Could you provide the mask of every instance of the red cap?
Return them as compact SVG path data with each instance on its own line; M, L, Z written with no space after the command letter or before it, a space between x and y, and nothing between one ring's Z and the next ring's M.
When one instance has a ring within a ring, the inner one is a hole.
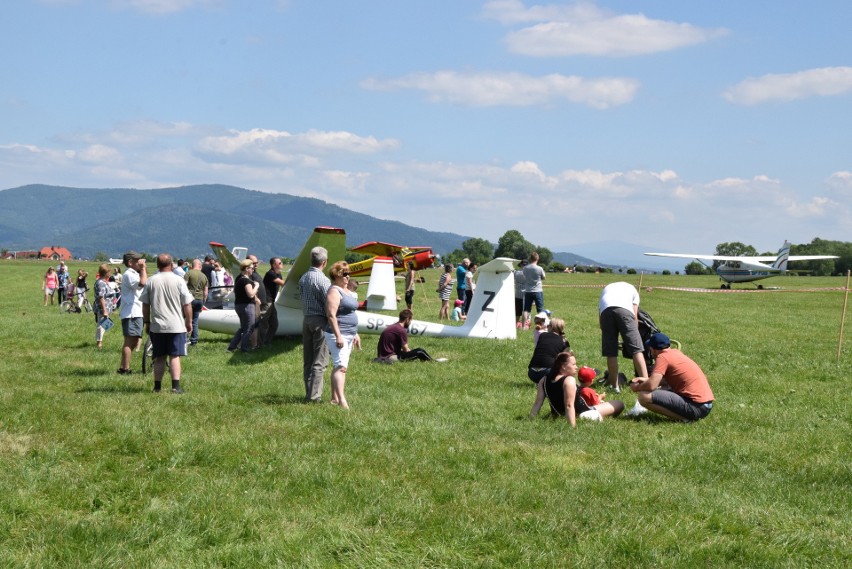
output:
M590 367L584 366L579 369L578 374L578 378L581 383L590 383L594 381L597 376L597 370Z

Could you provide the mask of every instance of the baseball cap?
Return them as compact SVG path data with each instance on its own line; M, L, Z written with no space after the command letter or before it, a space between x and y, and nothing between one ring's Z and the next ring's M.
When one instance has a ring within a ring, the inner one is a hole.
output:
M455 306L459 306L463 305L463 301L459 299L458 299L456 300L455 301Z
M578 373L578 378L581 383L589 383L594 381L598 374L597 370L590 367L584 366L579 368Z
M660 332L659 332L652 335L645 343L646 346L659 350L664 349L670 347L670 340L668 336Z

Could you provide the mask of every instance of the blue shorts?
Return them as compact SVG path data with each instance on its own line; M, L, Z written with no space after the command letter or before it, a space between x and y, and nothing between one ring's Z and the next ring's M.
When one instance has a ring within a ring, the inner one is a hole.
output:
M543 292L525 292L523 302L523 312L530 312L533 302L536 307L536 313L540 312L544 309L543 298Z
M121 320L123 336L128 337L134 337L141 338L143 334L143 317L131 317L129 318L125 318Z
M156 333L150 332L149 335L151 339L153 351L153 358L155 359L167 356L178 357L186 356L186 332L174 333Z

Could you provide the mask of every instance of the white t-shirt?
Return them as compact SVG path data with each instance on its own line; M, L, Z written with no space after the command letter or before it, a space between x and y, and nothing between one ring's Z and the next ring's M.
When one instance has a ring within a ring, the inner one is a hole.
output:
M634 286L626 282L616 282L608 285L602 291L599 303L599 313L601 313L606 309L612 307L619 307L634 313L634 305L640 305L640 299L639 294Z
M121 293L120 319L143 317L140 296L143 289L139 287L140 277L138 272L131 268L127 268L122 278L120 287Z

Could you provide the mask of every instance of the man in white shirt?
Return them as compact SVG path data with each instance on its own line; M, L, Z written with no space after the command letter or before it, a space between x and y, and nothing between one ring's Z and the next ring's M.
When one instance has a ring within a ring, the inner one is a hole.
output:
M124 340L122 351L120 366L117 371L118 374L130 374L132 354L139 346L143 332L142 303L139 297L147 281L147 272L145 259L138 253L134 251L129 251L123 255L123 263L127 268L121 279L121 300L120 315Z
M644 357L644 347L638 327L639 294L634 286L626 282L614 282L603 288L599 303L599 320L602 336L602 356L607 357L608 381L616 392L620 391L618 380L618 339L620 334L624 347L623 353L632 357L634 364L634 371L638 377L647 377L648 373Z

